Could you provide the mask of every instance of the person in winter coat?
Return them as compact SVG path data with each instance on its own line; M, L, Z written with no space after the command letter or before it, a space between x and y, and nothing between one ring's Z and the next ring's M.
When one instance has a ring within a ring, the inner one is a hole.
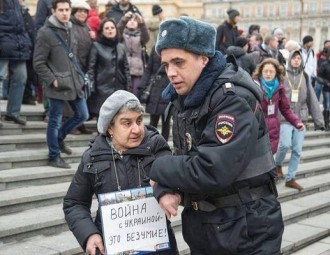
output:
M145 67L147 64L143 58L143 50L142 46L146 44L149 40L149 33L145 23L141 15L137 13L134 14L128 11L121 19L117 26L120 37L125 46L125 49L128 60L130 72L131 77L132 89L133 94L137 95L137 88L141 78L144 72Z
M161 60L159 55L155 52L155 45L152 49L150 57L148 63L148 65L141 79L138 89L138 93L140 98L141 98L143 92L152 81L154 81L152 84L148 101L143 103L146 103L146 110L150 115L150 125L157 128L160 117L162 121L162 129L161 133L167 141L169 137L170 127L170 118L169 114L165 114L165 110L168 104L161 96L162 92L170 82L166 74L164 66L161 65Z
M62 168L71 168L60 155L60 151L67 154L72 154L72 150L64 144L64 140L71 131L88 119L88 111L83 88L84 84L83 79L66 51L65 47L70 48L74 56L77 56L77 41L74 37L72 30L72 23L70 22L71 6L70 0L53 0L53 15L49 17L44 26L39 29L37 37L33 60L34 68L42 82L44 91L49 103L49 119L47 129L47 142L49 151L48 156L50 166ZM68 119L62 124L63 110L65 102L69 103L74 112L74 116ZM66 41L67 45L62 44Z
M323 78L323 109L324 107L323 113L326 131L330 130L329 124L330 104L330 49L328 49L327 52L327 57L325 61L323 61L319 69L318 75L322 80Z
M285 88L286 95L290 101L290 107L293 111L305 124L307 123L309 114L312 116L314 123L316 129L324 130L324 123L319 104L312 86L306 74L303 69L302 53L299 51L293 51L290 56L287 70L283 81ZM282 164L289 149L291 148L291 154L288 165L288 171L285 180L285 186L301 191L303 188L295 179L295 175L298 169L304 138L305 132L301 132L289 123L281 116L280 137L278 150L275 157L275 163L279 172L282 172Z
M22 7L23 17L25 25L25 28L28 34L31 41L31 44L30 59L28 59L26 63L27 71L27 78L25 86L25 88L23 96L22 104L35 105L36 103L35 92L35 88L38 84L38 81L37 76L33 68L33 52L35 43L36 35L35 24L34 20L30 14L29 9L26 5L24 0L19 0L20 3Z
M228 17L228 19L224 21L221 25L219 25L217 29L216 46L215 44L216 49L222 52L223 53L225 53L227 48L231 46L235 45L237 38L240 36L237 28L237 24L239 21L240 17L240 13L235 9L230 9L227 11Z
M71 17L70 21L72 22L72 29L74 36L77 41L78 45L77 50L77 60L79 65L84 73L86 73L88 69L88 61L91 45L92 47L92 38L94 33L89 27L86 23L87 18L90 10L91 9L88 3L84 1L79 0L73 2L72 5ZM76 128L76 134L90 134L93 132L86 128L87 127L83 124Z
M315 80L315 84L314 89L318 100L320 100L321 92L324 91L323 89L325 82L320 79L319 78L319 71L322 64L322 63L327 61L328 59L328 52L330 49L330 40L326 40L325 39L324 44L322 51L318 52L317 55L317 76ZM327 100L324 94L323 96L323 105L324 107L327 102L324 100Z
M254 78L256 82L260 85L264 93L263 98L261 104L265 117L271 143L272 153L275 154L277 150L278 146L280 129L280 122L278 114L280 112L285 119L292 125L301 132L305 129L303 124L296 114L294 114L290 108L290 104L288 99L285 93L285 89L283 85L283 66L278 63L278 61L272 58L267 58L259 64L254 74ZM278 177L283 179L283 173L278 171Z
M106 16L108 18L113 18L116 22L116 24L118 24L123 16L128 12L130 12L134 14L136 13L142 16L142 14L139 9L128 0L117 0L118 3L114 5Z
M89 145L89 148L84 152L81 162L64 199L63 208L66 220L70 229L73 233L81 246L89 255L96 255L96 247L100 250L101 254L105 254L102 236L102 227L100 211L98 211L94 223L90 212L93 196L106 193L131 189L142 187L149 186L149 173L152 163L156 158L172 154L169 146L161 135L152 127L144 126L143 119L144 109L135 95L127 91L119 90L108 97L101 107L97 127L99 134ZM178 255L175 237L169 221L167 221L171 250L154 252L149 254Z
M131 91L131 80L127 58L124 45L120 43L118 37L119 37L116 24L114 20L105 18L101 23L97 35L97 40L93 44L89 55L88 72L87 72L94 85L94 91L88 99L88 106L91 117L98 117L99 111L103 103L111 94L117 90L126 90Z
M229 46L226 51L227 55L232 55L236 58L237 64L241 67L251 75L254 71L256 67L256 65L252 55L248 54L249 43L247 39L243 37L238 37L235 46Z
M0 77L1 85L9 73L9 90L7 108L4 120L16 123L16 124L25 125L26 121L20 118L20 113L24 90L27 77L26 61L31 58L31 49L32 45L24 23L22 8L18 0L0 0Z
M173 116L173 130L174 155L168 155L156 159L151 167L150 176L154 194L168 218L177 214L178 205L182 203L184 207L182 214L182 230L183 238L189 246L191 254L215 255L224 254L247 255L257 254L278 255L280 251L283 228L283 222L280 205L276 197L275 168L265 121L261 107L262 91L255 83L249 74L226 60L222 53L215 50L216 32L213 25L187 17L177 19L170 19L161 23L155 51L160 55L170 81L162 96L171 103Z
M98 31L100 26L101 20L98 15L97 8L97 1L93 0L88 0L90 1L87 1L91 8L90 8L87 19L86 24L90 27L91 31L93 31L92 35L92 39L95 40L96 38L97 31Z

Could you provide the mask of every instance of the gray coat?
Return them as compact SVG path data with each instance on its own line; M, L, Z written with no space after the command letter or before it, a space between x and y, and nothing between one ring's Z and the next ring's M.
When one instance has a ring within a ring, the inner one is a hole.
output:
M316 129L324 126L324 121L318 101L313 88L311 85L307 75L303 71L303 60L301 66L298 70L294 70L291 65L291 59L294 52L292 52L289 58L288 63L287 73L284 78L284 82L283 83L285 87L286 95L290 100L290 106L292 110L303 122L307 122L309 114L312 116L314 124ZM291 102L292 89L297 89L299 86L299 91L298 102ZM281 123L287 123L283 116L281 116ZM301 79L301 85L299 85ZM298 51L300 55L302 54Z
M38 35L36 41L33 64L36 72L40 78L42 82L45 95L49 98L64 100L68 101L84 97L83 86L83 80L76 69L72 62L68 57L66 52L56 36L52 30L52 29L56 30L69 45L74 55L77 56L77 42L71 31L72 25L70 21L66 27L58 22L58 20L52 15L46 22L44 26L38 31ZM54 80L58 80L58 89L53 86Z
M122 18L118 24L118 30L122 38L122 40L125 46L125 49L128 60L130 72L131 76L142 76L144 72L144 64L142 56L142 45L145 45L149 40L149 34L145 23L139 24L138 28L133 31L126 28L127 21Z

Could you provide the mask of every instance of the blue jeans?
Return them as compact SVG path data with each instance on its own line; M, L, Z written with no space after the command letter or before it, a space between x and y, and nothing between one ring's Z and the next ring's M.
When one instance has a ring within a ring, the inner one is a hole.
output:
M0 59L0 82L2 83L6 76L8 71L9 75L9 88L7 108L7 115L9 116L18 117L20 114L21 107L25 86L27 77L26 62L25 60L16 60Z
M323 89L323 104L324 110L330 111L330 91L324 91Z
M75 128L81 124L88 119L88 111L86 101L83 97L72 101L68 101L74 113L74 116L68 119L62 124L63 108L64 102L63 100L48 98L49 104L49 118L47 130L47 142L49 150L49 159L52 160L57 157L60 153L59 143L63 141L67 135Z
M293 126L289 124L281 124L280 129L280 133L279 146L277 152L275 156L275 164L278 166L282 166L284 160L287 152L291 147L291 156L289 160L288 168L288 172L286 176L286 181L289 181L295 178L295 175L297 171L301 155L304 139L305 131L299 131Z
M321 94L323 88L323 84L320 83L316 81L315 84L314 90L317 98L319 102Z

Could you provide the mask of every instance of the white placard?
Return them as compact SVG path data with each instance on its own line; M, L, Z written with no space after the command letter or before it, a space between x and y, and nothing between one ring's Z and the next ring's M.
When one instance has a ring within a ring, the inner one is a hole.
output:
M108 193L99 195L100 206L102 222L104 243L107 255L132 254L146 254L157 251L170 249L170 247L165 214L153 196L151 186L118 192Z

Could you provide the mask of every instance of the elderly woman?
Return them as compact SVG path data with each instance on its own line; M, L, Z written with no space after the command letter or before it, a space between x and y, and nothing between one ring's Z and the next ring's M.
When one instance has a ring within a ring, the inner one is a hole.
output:
M63 209L67 223L83 249L89 254L94 255L97 247L104 255L104 247L102 239L102 229L99 210L94 223L90 211L93 195L135 188L140 187L149 186L149 172L151 165L155 158L165 155L171 155L171 151L168 145L162 136L153 127L145 127L143 121L144 108L140 103L136 96L129 92L122 90L118 90L108 97L101 107L97 127L100 134L90 143L90 147L84 153L80 164L67 193L64 199ZM168 230L171 247L170 251L157 252L152 254L178 254L175 238L168 220Z
M269 130L269 133L271 144L272 153L275 154L277 150L279 141L280 127L280 122L278 114L280 112L287 121L299 130L304 130L304 126L302 122L296 114L294 114L290 107L290 103L285 93L285 89L283 83L283 67L276 59L270 58L266 58L258 65L256 70L254 74L254 78L256 82L260 85L264 93L263 100L261 104L265 117L267 126ZM277 170L278 177L282 178L283 174L281 170Z

